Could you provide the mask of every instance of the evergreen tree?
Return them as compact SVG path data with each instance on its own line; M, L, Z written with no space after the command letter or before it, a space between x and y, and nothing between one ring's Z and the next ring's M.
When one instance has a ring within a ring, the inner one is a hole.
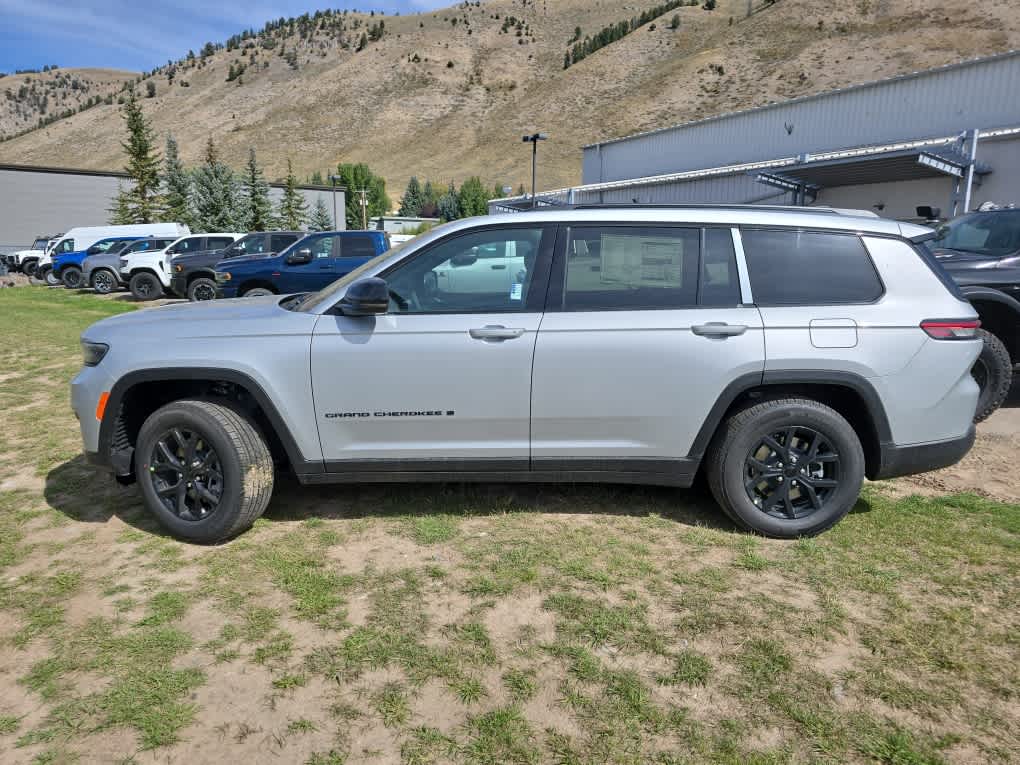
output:
M427 180L422 190L423 204L418 214L422 217L438 217L438 203L439 195L431 181Z
M398 212L400 216L415 217L420 216L422 207L426 200L420 184L416 176L412 176L409 181Z
M241 227L239 220L239 191L236 179L230 168L220 160L210 136L207 144L204 163L194 174L194 218L196 231L234 231Z
M366 219L386 214L390 207L390 201L385 192L385 180L375 175L365 163L358 164L339 164L337 173L340 179L340 184L346 188L345 216L348 229L363 229L361 189L366 191Z
M277 220L282 229L299 230L304 226L307 216L307 204L305 198L297 189L297 180L293 172L291 160L289 158L287 163L288 171L285 182L285 188L277 209Z
M308 228L312 231L329 231L334 230L334 226L332 214L321 196L316 199L316 202L308 219Z
M154 131L145 116L133 90L129 90L124 106L123 112L128 132L128 140L121 144L129 158L125 169L131 179L130 188L123 192L126 196L125 202L131 223L151 223L157 220L161 205L159 193L160 185L160 158L154 147L155 141Z
M458 194L458 204L461 217L469 217L487 214L489 196L481 181L477 176L473 176L463 183Z
M437 206L439 217L445 221L457 220L461 216L459 200L457 192L454 184L451 180L447 191L438 201Z
M249 148L249 156L241 182L241 203L242 213L241 218L242 228L246 231L264 231L270 229L273 223L272 205L269 196L269 187L257 162L254 148Z
M130 192L125 190L122 185L118 182L118 190L113 205L108 210L110 217L108 221L109 225L124 225L134 223L130 208Z
M171 133L167 135L164 163L164 218L169 222L183 223L190 226L193 222L190 208L191 186L191 181L179 158L178 145Z

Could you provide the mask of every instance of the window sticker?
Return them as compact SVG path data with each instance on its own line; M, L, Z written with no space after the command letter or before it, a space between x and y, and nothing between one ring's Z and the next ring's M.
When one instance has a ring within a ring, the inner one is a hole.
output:
M511 286L510 295L510 301L518 301L522 300L523 290L523 284L519 283L515 283Z

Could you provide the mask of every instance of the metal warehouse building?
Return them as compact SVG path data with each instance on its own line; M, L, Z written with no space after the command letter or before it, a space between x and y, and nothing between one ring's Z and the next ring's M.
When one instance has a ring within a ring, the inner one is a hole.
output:
M584 147L582 186L539 193L538 203L723 203L812 204L871 209L886 217L911 219L919 205L938 207L948 217L987 202L1020 203L1020 50L1001 54L791 100L608 141ZM493 212L531 205L529 198L517 197L491 202Z
M102 225L107 222L118 190L129 179L125 173L14 165L0 165L0 253L23 249L31 244L36 236L57 234L77 226ZM336 209L340 229L345 227L345 192L339 187L305 185L298 187L310 209L321 196L330 211ZM275 203L282 196L283 184L270 184L270 197Z

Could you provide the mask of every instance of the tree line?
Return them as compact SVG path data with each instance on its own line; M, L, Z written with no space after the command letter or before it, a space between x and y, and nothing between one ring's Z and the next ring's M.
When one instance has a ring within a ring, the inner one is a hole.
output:
M563 68L567 69L598 50L622 38L651 21L679 7L698 5L698 0L668 0L636 16L604 27L592 36L586 36L582 41L580 37L581 31L579 27L575 30L572 47L565 53ZM716 3L712 0L702 6L707 10L713 10ZM675 16L670 28L676 30L679 26L679 18Z
M461 218L487 214L489 200L504 196L500 187L487 188L477 176L469 177L458 189L452 181L443 189L427 179L423 186L416 176L412 176L403 195L398 212L399 216L414 217L439 218L445 222Z

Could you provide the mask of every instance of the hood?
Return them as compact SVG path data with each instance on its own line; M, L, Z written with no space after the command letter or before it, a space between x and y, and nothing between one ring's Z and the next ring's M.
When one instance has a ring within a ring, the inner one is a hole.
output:
M238 256L219 261L219 266L217 270L228 270L238 266L243 266L244 264L258 262L278 257L278 253L260 253L256 254Z
M198 266L204 266L216 264L222 260L224 249L216 250L202 251L185 255L175 256L171 259L171 265L175 268L180 266L186 269Z
M44 250L28 249L26 250L22 250L16 251L10 254L20 257L30 257L41 256L44 254Z
M944 267L949 268L955 264L966 263L972 266L978 263L987 262L994 264L998 262L1000 258L963 250L954 249L935 246L931 248L934 255Z

